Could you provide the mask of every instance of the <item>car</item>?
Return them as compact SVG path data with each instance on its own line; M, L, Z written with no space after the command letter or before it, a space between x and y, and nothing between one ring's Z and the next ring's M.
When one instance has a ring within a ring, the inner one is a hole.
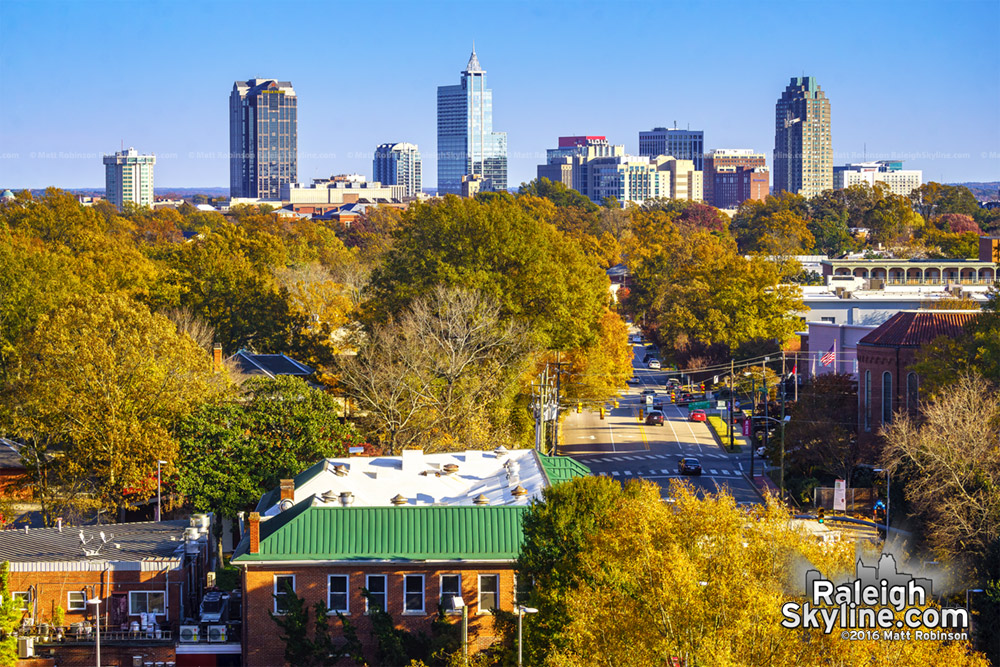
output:
M707 416L704 410L700 409L696 409L689 412L689 420L695 422L703 422L707 421Z
M761 446L756 449L756 454L758 458L763 458L765 457L766 449L765 447Z
M666 383L666 386L668 389L677 388L679 389L681 385L680 381L676 378L669 378Z
M656 391L651 389L643 389L640 395L644 397L648 395L656 397Z
M640 379L636 377L630 377L627 381L627 383L631 385L638 384L640 383Z
M655 358L649 360L648 364L648 368L653 369L657 369L657 370L661 369L661 364L659 360Z
M678 473L684 475L701 475L702 471L701 464L697 459L689 457L679 459L677 466Z
M647 415L645 419L645 425L657 425L664 426L664 415L662 411L656 410L651 410Z
M656 410L660 410L662 411L664 406L663 401L657 400L653 402L653 409Z
M633 335L631 338L631 342L634 344L641 344L642 340L641 336L639 335Z

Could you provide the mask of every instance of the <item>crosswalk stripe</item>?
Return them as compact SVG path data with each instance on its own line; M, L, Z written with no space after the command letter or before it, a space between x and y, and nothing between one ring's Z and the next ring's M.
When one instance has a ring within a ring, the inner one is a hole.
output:
M713 475L714 475L718 474L716 470L713 469L713 470L708 471Z
M623 475L630 476L632 475L631 471L625 470L627 471L623 471Z
M619 471L611 471L611 474L614 476L619 476Z

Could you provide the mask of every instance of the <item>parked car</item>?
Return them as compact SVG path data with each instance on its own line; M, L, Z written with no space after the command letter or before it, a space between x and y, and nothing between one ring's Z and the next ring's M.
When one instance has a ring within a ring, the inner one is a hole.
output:
M657 370L661 369L661 364L659 360L655 358L651 358L648 363L648 368L653 369L657 369Z
M664 426L664 413L658 410L653 410L648 413L645 420L645 425L657 425Z
M679 459L677 466L678 473L684 475L701 475L702 471L700 463L697 459L689 457Z
M695 422L707 422L707 416L704 410L700 409L695 409L697 410L692 410L689 414L689 420Z

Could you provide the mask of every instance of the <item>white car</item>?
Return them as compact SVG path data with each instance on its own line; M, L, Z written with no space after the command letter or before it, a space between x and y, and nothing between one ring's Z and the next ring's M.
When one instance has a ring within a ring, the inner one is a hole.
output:
M648 368L653 369L661 369L661 364L659 360L657 359L651 359L648 363Z

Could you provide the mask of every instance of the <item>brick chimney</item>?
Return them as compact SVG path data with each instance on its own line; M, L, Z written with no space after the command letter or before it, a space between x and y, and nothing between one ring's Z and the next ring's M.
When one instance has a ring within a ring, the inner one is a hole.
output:
M249 553L254 554L259 554L260 532L260 514L257 512L252 512L249 516L249 521L248 525L250 545L249 546Z
M280 501L287 500L294 502L294 496L295 486L294 479L282 479L280 482Z
M213 367L215 372L222 372L222 343L214 343L213 348Z

